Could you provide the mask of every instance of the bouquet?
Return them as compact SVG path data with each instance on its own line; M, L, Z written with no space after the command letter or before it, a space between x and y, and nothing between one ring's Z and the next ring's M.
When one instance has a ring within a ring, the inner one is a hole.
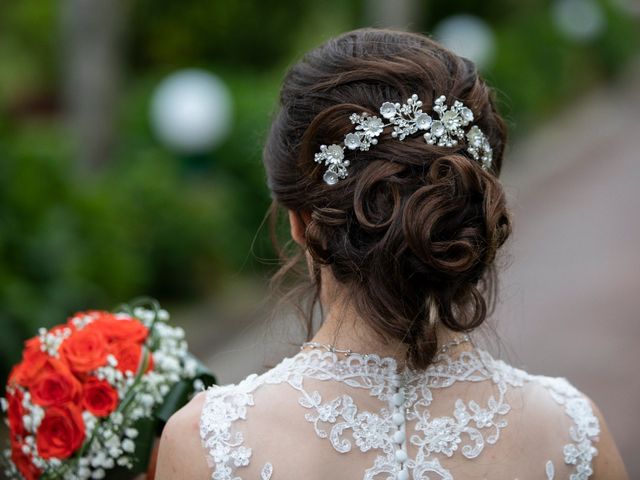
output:
M169 417L186 402L194 392L214 383L214 378L189 353L182 328L167 325L168 315L154 300L140 300L130 305L124 305L115 313L104 311L90 311L75 313L66 323L47 330L42 327L37 336L26 341L21 362L12 369L6 388L6 398L1 399L9 427L10 447L4 452L5 474L10 478L79 479L124 478L146 471L154 440Z

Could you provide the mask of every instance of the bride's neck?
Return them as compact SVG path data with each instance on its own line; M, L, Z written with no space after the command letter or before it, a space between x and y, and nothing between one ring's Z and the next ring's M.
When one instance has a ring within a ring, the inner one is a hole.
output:
M311 341L326 344L330 344L339 349L349 349L357 353L368 354L376 354L382 357L391 357L397 360L399 365L403 364L406 357L407 345L398 340L385 340L380 338L364 318L359 315L352 304L346 299L344 294L339 294L335 282L325 281L327 275L323 273L320 300L322 304L323 316L322 324ZM438 326L436 330L438 345L442 345L459 335L443 326Z

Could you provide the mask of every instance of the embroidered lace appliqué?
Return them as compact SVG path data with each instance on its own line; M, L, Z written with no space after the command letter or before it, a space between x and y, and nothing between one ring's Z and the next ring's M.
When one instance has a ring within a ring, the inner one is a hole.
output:
M254 382L258 375L251 375L235 388L231 385L223 387L216 387L208 389L200 420L200 433L203 443L209 454L208 459L209 465L215 469L212 478L216 480L225 480L239 477L232 477L232 466L239 467L249 465L252 449L243 445L243 436L241 432L236 432L233 436L230 432L232 423L240 419L246 420L247 406L253 405L253 396L248 392L255 388Z
M599 422L586 398L576 389L564 379L560 378L537 377L539 381L547 387L552 396L559 404L564 405L566 414L572 419L573 423L569 431L570 438L572 443L565 444L563 450L564 460L566 464L575 466L575 471L570 475L570 480L586 480L593 474L592 465L593 458L597 453L597 449L593 445L593 440L597 438L600 432ZM554 470L552 462L547 462L547 474L548 480L554 480Z
M569 432L570 441L563 450L565 464L575 467L570 480L586 480L592 473L591 461L598 450L592 445L599 432L598 421L585 397L565 380L531 375L492 358L487 352L479 349L462 353L454 359L442 354L426 371L405 370L402 374L405 386L405 420L416 422L408 441L418 449L415 458L408 458L406 465L416 479L453 480L453 475L439 462L442 457L450 458L458 454L470 459L478 457L486 446L498 442L501 430L508 426L507 416L511 409L505 399L509 387L520 387L526 382L536 380L546 388L557 403L562 405L573 423ZM242 433L231 428L233 423L247 418L247 408L254 405L253 391L263 384L287 383L299 393L298 404L308 411L303 414L319 438L327 439L337 452L348 453L354 446L362 452L377 450L379 454L364 474L364 480L395 477L399 473L393 440L392 409L383 407L375 412L360 410L352 397L347 394L324 400L317 390L307 391L304 378L342 382L352 388L366 389L370 395L389 405L393 391L388 378L396 369L395 360L374 355L361 356L356 354L340 359L334 353L312 350L299 352L262 375L252 374L237 385L217 386L208 389L200 420L200 433L215 480L239 480L236 469L249 465L252 449L245 445ZM455 400L452 415L433 417L430 411L434 390L448 387L457 382L477 382L492 381L494 392L485 402ZM270 480L274 467L267 462L261 470L260 480ZM553 480L555 475L554 464L549 460L544 467L547 480Z

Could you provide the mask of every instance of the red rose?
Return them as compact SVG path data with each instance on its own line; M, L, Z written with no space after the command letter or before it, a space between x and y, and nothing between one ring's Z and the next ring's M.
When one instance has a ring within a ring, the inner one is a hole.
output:
M133 374L137 373L142 356L142 346L138 343L130 341L126 341L115 344L112 348L112 352L118 362L117 369L124 373L130 370ZM149 371L153 368L153 358L150 351L148 357L148 364L145 373Z
M117 390L104 380L100 380L95 377L90 377L83 385L83 394L82 399L84 407L93 414L99 417L106 417L117 408L119 400Z
M105 365L108 352L106 340L101 332L97 330L88 328L83 329L75 332L63 342L60 348L60 352L66 360L73 371L77 373L87 373L101 366Z
M78 380L71 372L67 366L58 360L50 358L45 364L42 370L37 376L31 386L30 390L33 402L44 407L63 404L71 401L76 402L80 394L81 386Z
M100 330L103 334L108 342L112 343L118 341L126 340L141 343L147 338L148 330L139 320L129 317L117 316L106 312L89 325L90 328Z
M23 416L25 412L22 402L23 400L23 392L19 389L15 389L14 393L7 392L8 409L7 414L10 430L13 435L18 436L22 436L26 434L23 422Z
M23 353L23 359L33 354L42 353L41 346L41 342L39 336L37 336L29 339L24 342L25 347Z
M9 374L7 385L21 385L25 386L26 374L22 361L21 363L14 365Z
M42 472L33 465L31 457L23 453L21 444L17 443L12 443L12 453L11 458L16 467L23 476L25 480L35 480L39 479Z
M14 367L9 377L9 383L18 384L28 388L35 379L46 363L51 357L40 349L40 341L38 337L34 337L25 342L25 348L23 352L23 358L22 362Z
M85 428L80 408L71 402L63 405L55 406L48 408L36 434L36 443L39 455L45 459L53 458L64 459L69 457L77 451L81 446L85 438Z

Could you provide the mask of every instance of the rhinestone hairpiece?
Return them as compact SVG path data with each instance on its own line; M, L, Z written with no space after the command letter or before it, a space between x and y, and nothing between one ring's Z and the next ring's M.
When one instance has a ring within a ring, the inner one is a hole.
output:
M405 104L385 102L380 106L380 114L386 121L376 116L371 116L366 113L352 113L349 118L356 129L345 136L343 144L321 145L320 152L315 154L314 160L327 166L323 179L328 185L333 185L348 175L347 168L351 162L345 158L345 149L365 151L378 143L378 138L385 127L394 126L390 136L401 141L419 131L424 131L423 136L427 144L445 147L455 147L466 135L468 153L476 160L480 162L484 170L491 168L492 156L492 149L486 137L477 125L472 125L466 132L464 127L469 126L474 118L473 112L461 102L456 100L451 107L446 105L446 98L443 94L435 100L432 110L437 114L438 120L422 110L423 102L419 100L417 95L413 94Z

